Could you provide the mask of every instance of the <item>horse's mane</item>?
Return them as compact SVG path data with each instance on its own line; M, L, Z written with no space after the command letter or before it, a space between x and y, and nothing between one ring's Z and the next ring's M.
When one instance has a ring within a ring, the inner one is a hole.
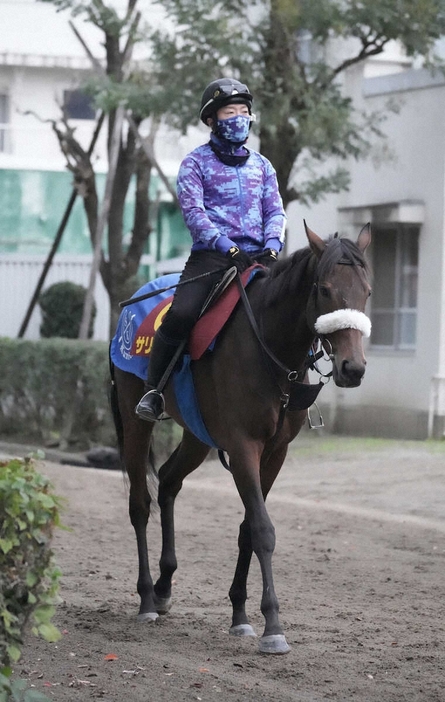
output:
M325 240L326 246L321 257L317 257L308 246L296 251L288 257L280 260L275 264L270 271L265 293L264 304L269 305L273 304L279 299L284 296L296 294L302 294L311 287L316 280L322 280L328 276L336 264L341 263L362 267L368 273L368 265L363 254L356 243L346 238L338 238L333 236Z

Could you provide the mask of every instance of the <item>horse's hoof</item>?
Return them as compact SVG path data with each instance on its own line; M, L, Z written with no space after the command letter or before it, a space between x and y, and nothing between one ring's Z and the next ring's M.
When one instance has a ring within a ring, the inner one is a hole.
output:
M154 622L158 619L158 615L159 616L157 612L148 612L146 613L139 613L137 618L139 622L143 622L147 621Z
M161 615L166 614L170 611L172 604L172 598L170 597L165 598L159 597L155 594L153 597L155 607L157 613Z
M253 628L250 624L239 624L241 625L232 626L229 631L229 634L239 637L256 637L256 634Z
M270 635L261 637L259 644L259 649L260 653L269 654L286 654L291 650L288 644L284 635L280 634L281 635Z

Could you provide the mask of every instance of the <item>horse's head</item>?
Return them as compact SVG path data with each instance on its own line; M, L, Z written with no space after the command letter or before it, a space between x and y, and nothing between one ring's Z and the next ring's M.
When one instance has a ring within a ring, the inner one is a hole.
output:
M364 314L366 302L370 294L370 286L368 278L368 269L363 255L371 240L371 230L369 224L362 228L355 243L348 239L341 239L335 236L326 242L307 227L305 222L306 233L311 250L317 258L316 276L312 293L308 306L308 322L322 342L333 363L333 375L336 385L343 387L354 387L359 386L364 375L366 364L363 347L363 336L369 336L371 327L370 319Z

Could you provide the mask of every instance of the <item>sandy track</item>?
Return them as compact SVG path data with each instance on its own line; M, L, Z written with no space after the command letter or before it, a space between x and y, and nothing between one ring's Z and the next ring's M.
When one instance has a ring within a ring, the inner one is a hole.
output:
M154 625L140 625L134 620L137 610L135 541L127 513L127 492L121 474L47 463L41 469L51 477L58 493L68 498L64 521L73 530L58 532L54 547L63 575L61 593L63 599L54 621L64 634L56 645L29 637L16 672L56 701L105 699L109 702L146 702L200 700L228 702L270 700L312 702L324 700L444 702L445 681L444 660L445 455L441 444L403 443L303 438L297 440L269 498L269 511L278 532L274 568L282 620L292 651L285 657L264 657L257 653L255 640L229 638L230 614L229 590L235 562L238 527L243 511L229 474L216 462L208 462L187 480L177 503L177 547L179 566L175 579L173 610ZM257 634L262 634L259 569L255 561L251 572L248 609ZM155 573L159 553L159 522L150 527L152 569ZM104 659L110 652L118 657L112 661Z

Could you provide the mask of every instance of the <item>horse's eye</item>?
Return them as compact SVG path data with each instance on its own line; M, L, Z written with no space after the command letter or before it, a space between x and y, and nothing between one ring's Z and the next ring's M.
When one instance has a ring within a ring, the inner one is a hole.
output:
M330 291L328 287L324 286L320 286L320 294L324 297L329 298L330 296Z
M370 297L372 293L371 289L370 291L369 289L368 297Z

